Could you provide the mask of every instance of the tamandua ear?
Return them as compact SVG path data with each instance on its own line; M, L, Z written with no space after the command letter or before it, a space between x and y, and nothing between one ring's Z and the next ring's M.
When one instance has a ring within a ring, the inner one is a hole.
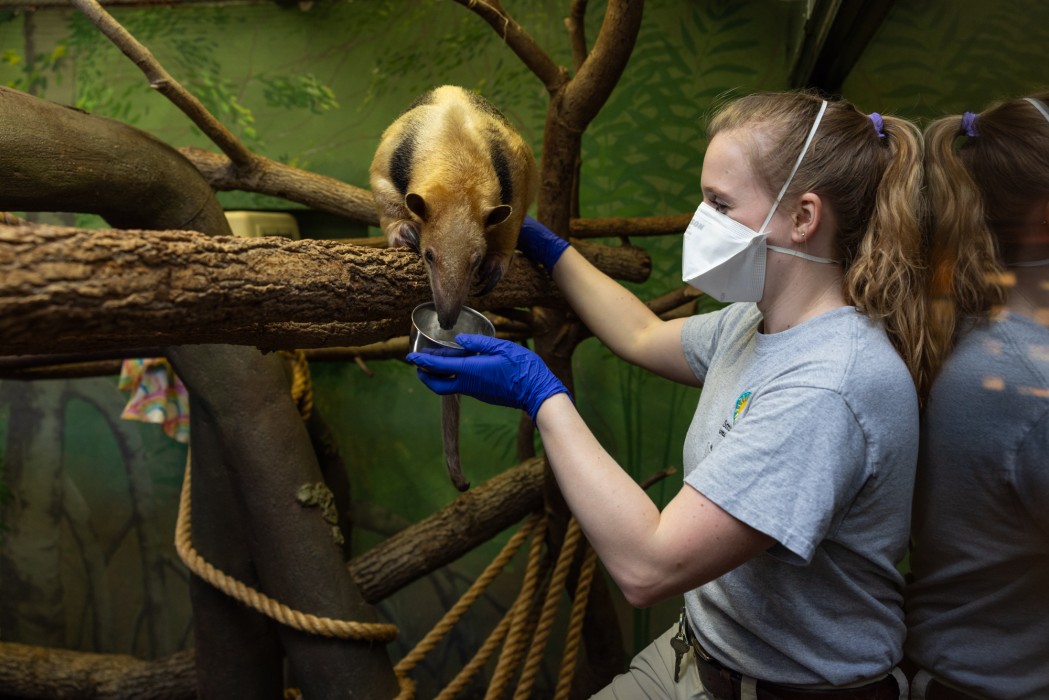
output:
M408 193L405 198L405 206L420 219L424 221L427 219L427 210L425 201L421 196L416 193Z
M509 217L512 212L512 206L503 204L492 209L488 214L485 224L486 228L494 226L503 222Z

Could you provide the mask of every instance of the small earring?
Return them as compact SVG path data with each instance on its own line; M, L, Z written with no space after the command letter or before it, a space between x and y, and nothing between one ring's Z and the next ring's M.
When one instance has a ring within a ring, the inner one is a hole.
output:
M800 233L801 237L804 237L806 234L807 233L803 231Z

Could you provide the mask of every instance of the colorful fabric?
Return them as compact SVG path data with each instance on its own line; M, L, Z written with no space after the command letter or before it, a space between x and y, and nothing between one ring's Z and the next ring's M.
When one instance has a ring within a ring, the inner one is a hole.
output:
M187 390L165 358L139 358L123 360L118 389L131 392L131 396L121 415L123 419L162 424L165 434L182 443L189 443L189 404Z

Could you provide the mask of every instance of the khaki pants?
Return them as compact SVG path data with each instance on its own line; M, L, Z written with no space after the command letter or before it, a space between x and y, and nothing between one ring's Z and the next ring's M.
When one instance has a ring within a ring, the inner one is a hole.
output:
M593 700L716 700L703 688L693 653L688 653L682 656L679 681L674 682L675 653L670 643L677 630L676 623L633 658L626 673L616 676L610 684L592 696ZM896 667L892 672L900 689L899 700L906 700L910 694L906 676ZM756 680L746 677L741 688L741 700L756 700ZM925 696L918 696L919 700Z
M676 622L662 635L636 655L631 661L627 672L618 676L605 688L592 697L596 700L713 700L712 696L704 690L696 667L693 653L685 654L681 660L681 672L678 682L674 682L675 653L670 644L670 640L678 630Z

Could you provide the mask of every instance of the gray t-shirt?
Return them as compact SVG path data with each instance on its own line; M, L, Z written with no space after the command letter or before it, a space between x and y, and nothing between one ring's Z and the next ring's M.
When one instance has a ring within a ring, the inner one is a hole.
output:
M1049 329L1020 316L1005 314L965 332L934 384L924 416L921 459L915 497L914 546L911 559L914 581L907 589L908 656L937 677L973 694L996 698L1049 698Z
M720 311L688 319L681 340L690 365L705 385L684 446L685 481L736 518L777 540L770 550L685 596L686 608L701 643L718 660L755 678L792 685L851 684L884 675L901 659L905 631L902 604L903 580L896 567L906 551L918 442L918 404L911 377L881 326L849 306L833 310L785 331L768 335L759 332L762 316L753 304L734 304Z

